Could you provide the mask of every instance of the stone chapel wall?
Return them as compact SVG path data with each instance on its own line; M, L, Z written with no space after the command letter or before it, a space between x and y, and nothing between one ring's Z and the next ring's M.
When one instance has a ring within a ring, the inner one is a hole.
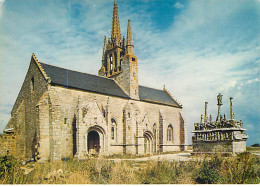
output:
M105 132L103 150L103 154L122 154L125 148L125 153L137 154L143 154L143 143L144 145L143 135L145 131L153 132L154 125L155 123L157 134L156 143L157 145L162 144L163 151L180 151L180 117L179 117L181 109L173 107L151 103L103 95L96 93L86 92L74 89L69 89L57 86L52 86L50 90L50 95L56 95L55 98L51 96L52 107L56 105L56 110L52 109L52 114L51 121L56 123L56 124L52 132L57 131L52 137L56 137L56 141L53 141L53 146L56 146L57 157L73 157L73 148L75 141L73 144L73 124L76 123L78 133L77 134L77 154L81 155L86 155L87 133L90 126L95 124L101 127ZM166 140L167 133L167 128L170 123L173 127L173 143ZM162 143L159 142L159 113L161 113L163 121ZM113 141L111 135L112 119L116 121L115 130L115 136Z
M29 68L22 86L11 112L11 118L8 124L5 129L12 128L16 131L17 141L16 143L17 151L16 151L18 155L27 158L31 158L34 156L35 148L36 142L37 144L39 134L37 122L37 110L36 106L41 97L43 93L47 91L47 84L34 59L32 58Z

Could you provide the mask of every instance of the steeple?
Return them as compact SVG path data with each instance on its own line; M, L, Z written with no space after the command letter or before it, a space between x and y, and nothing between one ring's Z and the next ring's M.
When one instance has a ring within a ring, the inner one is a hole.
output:
M126 46L127 54L134 54L134 48L133 44L132 33L131 29L130 20L128 20L127 35L127 39Z
M119 23L118 9L116 0L114 2L113 15L112 26L111 35L111 39L114 40L116 39L118 44L119 42L117 41L121 40L120 24Z
M121 37L119 21L117 2L115 0L114 3L113 14L111 34L111 38L104 38L104 42L102 58L102 65L98 73L101 76L109 78L113 78L117 83L124 91L131 98L139 100L138 72L138 59L134 54L134 50L130 20L128 20L127 34L126 43L124 36L122 39Z

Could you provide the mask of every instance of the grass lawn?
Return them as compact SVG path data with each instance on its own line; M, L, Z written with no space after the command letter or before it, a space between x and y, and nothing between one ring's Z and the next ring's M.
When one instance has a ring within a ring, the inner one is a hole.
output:
M259 157L250 153L243 153L236 156L229 156L225 157L220 155L205 156L205 159L194 161L188 161L184 162L178 161L171 162L163 161L145 161L141 162L131 161L126 161L116 162L110 161L104 158L92 158L85 160L68 159L63 161L56 161L40 163L31 163L21 167L19 160L11 156L0 157L0 184L217 184L260 184L260 161ZM129 158L127 156L122 158Z

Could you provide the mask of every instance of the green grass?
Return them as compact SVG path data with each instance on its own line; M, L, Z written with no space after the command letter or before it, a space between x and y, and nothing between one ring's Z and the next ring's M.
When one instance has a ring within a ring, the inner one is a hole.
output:
M260 152L260 147L246 147L246 151L251 152Z
M177 162L157 161L145 161L141 162L131 161L126 161L116 162L103 159L92 158L85 160L67 159L64 161L60 161L30 164L32 168L33 164L35 169L26 175L21 167L19 160L10 157L0 158L0 171L2 171L0 177L0 184L202 184L206 183L213 184L260 184L260 162L259 157L249 153L243 153L236 156L225 157L218 155L205 156L205 158L200 161ZM26 168L30 168L28 164Z

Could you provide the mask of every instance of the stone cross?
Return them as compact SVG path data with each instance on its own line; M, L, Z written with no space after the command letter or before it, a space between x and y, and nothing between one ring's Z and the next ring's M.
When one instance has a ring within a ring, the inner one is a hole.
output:
M233 118L232 105L232 99L234 98L230 97L229 100L230 98L230 117L231 121Z

